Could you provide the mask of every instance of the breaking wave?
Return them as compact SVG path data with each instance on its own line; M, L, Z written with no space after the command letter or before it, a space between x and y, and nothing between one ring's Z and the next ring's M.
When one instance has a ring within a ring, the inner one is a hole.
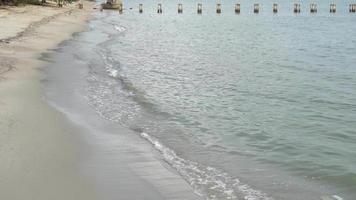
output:
M241 183L239 179L231 177L228 174L213 167L203 165L199 163L188 160L186 160L179 156L172 150L161 143L155 138L146 133L141 133L141 137L145 139L151 143L155 149L159 151L162 155L165 162L166 162L171 166L191 185L195 192L203 196L210 200L226 199L237 200L235 199L254 200L271 200L273 199L266 194L260 191L251 188L249 185Z

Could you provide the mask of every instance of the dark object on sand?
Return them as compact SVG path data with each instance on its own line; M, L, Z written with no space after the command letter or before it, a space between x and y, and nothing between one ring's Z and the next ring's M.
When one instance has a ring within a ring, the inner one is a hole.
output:
M107 2L102 4L101 5L103 9L109 9L122 10L122 2L119 0L107 0Z

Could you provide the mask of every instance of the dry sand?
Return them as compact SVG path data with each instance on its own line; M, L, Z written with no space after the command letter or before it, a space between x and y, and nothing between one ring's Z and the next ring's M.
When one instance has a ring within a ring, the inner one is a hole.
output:
M85 10L79 10L74 4L63 8L52 8L36 6L29 6L16 8L6 7L0 8L0 147L0 199L9 200L31 199L38 200L71 199L75 200L82 199L96 199L92 187L79 172L77 163L81 153L76 147L80 142L75 136L76 129L69 124L65 118L47 105L42 99L40 83L41 75L37 69L43 64L36 59L47 49L54 48L58 43L71 37L72 33L83 30L85 22L88 18L92 7L92 3L85 3Z

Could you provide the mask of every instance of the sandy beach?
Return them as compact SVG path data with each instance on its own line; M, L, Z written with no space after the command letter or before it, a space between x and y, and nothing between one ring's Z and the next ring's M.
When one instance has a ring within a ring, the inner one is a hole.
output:
M75 135L76 129L59 113L50 108L42 99L40 83L41 76L38 70L44 63L36 59L48 49L53 48L60 42L70 38L73 32L83 31L85 22L88 18L92 8L92 3L85 3L85 10L79 10L74 4L61 8L54 8L35 6L13 7L1 7L0 12L0 80L0 199L95 199L95 195L90 185L78 172L77 164L79 156L79 151L76 147L79 143Z
M76 4L71 4L62 8L33 6L17 7L1 7L0 12L0 168L0 199L9 199L13 200L32 199L40 200L57 199L75 200L106 199L199 199L190 186L173 170L162 162L151 146L135 133L99 119L95 112L89 111L81 116L88 116L81 121L88 121L87 124L72 123L71 115L64 112L59 112L47 103L44 97L42 83L46 78L43 72L44 67L49 64L45 61L40 59L42 55L52 49L62 42L71 38L74 33L85 30L86 24L95 5L84 1L84 10L78 9ZM122 135L115 139L119 145L108 151L105 142L114 140L110 135L111 130L121 130ZM98 132L107 132L107 135L94 136ZM95 127L88 127L88 123Z
M84 9L79 9L78 1L59 7L53 0L0 0L0 200L194 200L198 199L217 200L257 199L262 200L284 199L291 200L331 200L356 199L356 120L356 40L355 13L345 9L350 2L338 1L338 11L330 13L328 2L317 1L318 13L306 9L294 14L291 2L261 1L262 12L253 13L253 4L246 2L241 5L241 14L235 14L233 5L223 4L221 13L216 13L216 2L205 2L201 15L196 12L197 4L193 1L184 2L185 13L177 13L177 2L171 1L162 2L163 13L157 13L157 2L124 1L123 11L99 9L99 2L84 1ZM268 9L275 3L282 7L276 14ZM44 6L25 5L21 3L45 4ZM301 2L303 8L308 8L308 2ZM139 12L140 2L144 9Z

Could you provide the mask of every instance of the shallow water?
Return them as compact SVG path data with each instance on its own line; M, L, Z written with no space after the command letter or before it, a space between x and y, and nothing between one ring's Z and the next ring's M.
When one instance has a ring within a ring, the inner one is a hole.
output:
M252 14L252 2L241 1L241 15L234 15L232 1L223 2L223 13L219 15L214 14L215 4L203 1L203 15L196 15L196 2L183 2L184 14L178 16L176 2L163 2L163 15L154 13L157 2L144 2L144 14L138 14L137 7L140 1L130 1L125 4L126 9L121 16L116 12L107 11L95 14L96 18L89 23L90 30L75 37L86 51L79 50L72 59L81 59L88 63L89 73L84 77L87 82L85 94L89 104L104 118L121 124L134 130L161 152L165 161L173 167L197 192L209 199L310 199L331 198L356 199L356 29L355 25L356 15L348 13L348 1L335 1L338 7L337 14L328 14L329 2L318 1L318 13L310 15L307 11L310 1L302 1L302 14L294 15L291 10L293 2L279 1L280 11L277 15L272 14L272 1L263 1L261 14Z

